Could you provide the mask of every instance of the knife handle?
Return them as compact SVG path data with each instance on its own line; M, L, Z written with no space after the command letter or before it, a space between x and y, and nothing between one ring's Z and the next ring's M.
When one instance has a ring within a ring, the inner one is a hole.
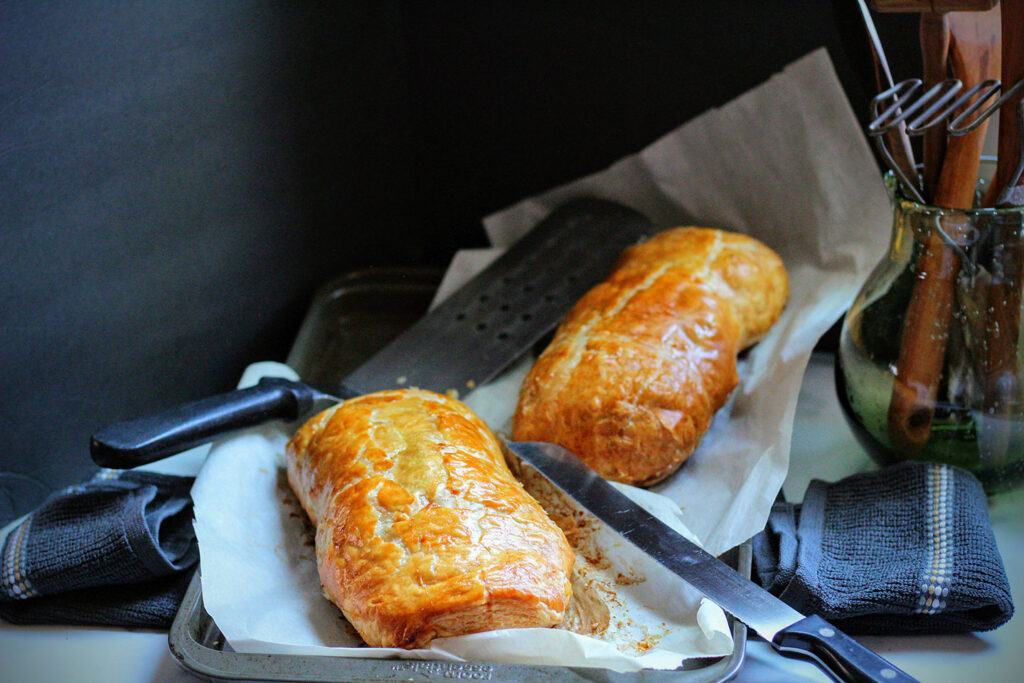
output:
M811 659L838 680L852 682L871 682L886 683L912 682L916 680L836 628L820 617L810 616L779 632L775 637L772 644L780 653L789 656Z
M210 441L217 437L276 419L294 420L311 409L317 392L307 385L281 378L263 378L254 386L217 395L179 406L155 415L114 423L96 432L89 441L92 458L99 466L119 469L130 468L165 458Z

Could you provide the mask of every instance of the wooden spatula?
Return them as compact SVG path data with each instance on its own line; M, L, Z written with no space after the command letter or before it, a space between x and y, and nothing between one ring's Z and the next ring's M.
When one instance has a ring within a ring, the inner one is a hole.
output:
M948 20L945 14L933 12L922 12L919 31L921 48L924 86L928 90L948 77L948 60L950 37ZM937 186L946 147L946 132L943 126L931 126L924 134L922 140L922 154L924 195L926 199L933 200Z
M1022 275L1024 275L1024 244L1018 228L1000 224L995 227L997 231L988 299L981 385L984 391L985 414L998 418L986 426L984 455L1002 455L1010 447L1012 422L1007 418L1018 409L1017 402L1020 397L1017 352L1019 341ZM1001 206L1024 205L1024 184L1019 184L1023 178L1013 179L1021 154L1020 106L1022 98L1019 90L1017 95L1006 101L1000 109L996 171L986 196L986 206L1001 200ZM1003 91L1007 92L1024 78L1024 0L1001 0L1002 44L1002 73ZM1013 183L1008 196L1000 200L1006 183Z
M917 263L917 276L906 316L888 417L889 435L894 447L904 453L913 454L922 449L929 437L944 363L953 303L954 281L960 268L959 257L937 232L932 232ZM983 12L950 12L947 16L950 35L949 59L953 76L961 80L966 89L987 78L1000 78L1000 15L997 7ZM947 140L946 149L934 196L934 203L943 207L968 209L972 206L987 124L983 124L971 134ZM950 219L941 223L947 235L958 242L965 227Z
M1024 0L1002 0L1000 7L1002 28L1002 79L1004 93L1024 79ZM997 192L1009 181L1019 162L1021 153L1021 134L1018 108L1024 96L1024 88L1004 103L1000 110L996 176L991 186ZM1024 206L1024 174L1014 182L1014 188L1004 204L1012 206Z

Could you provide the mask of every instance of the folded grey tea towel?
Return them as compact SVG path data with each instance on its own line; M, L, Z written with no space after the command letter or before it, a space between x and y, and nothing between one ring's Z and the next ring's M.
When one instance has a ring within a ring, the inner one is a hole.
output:
M809 486L802 504L775 503L765 530L754 539L753 548L758 580L767 589L804 614L817 614L850 634L950 633L992 630L1009 620L1014 610L1009 585L989 521L986 496L978 480L966 470L940 464L909 462L876 471L854 475L833 484L815 480Z
M191 478L146 472L104 470L86 484L70 487L54 494L9 533L0 552L0 616L11 623L94 625L168 629L186 590L199 554L192 525Z

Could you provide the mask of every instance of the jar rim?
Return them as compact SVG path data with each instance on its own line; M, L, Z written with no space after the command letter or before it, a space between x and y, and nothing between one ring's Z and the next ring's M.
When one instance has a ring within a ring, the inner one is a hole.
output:
M896 175L890 170L885 173L884 178L885 185L891 200L900 204L903 211L939 216L943 215L958 214L982 216L986 216L1024 214L1024 206L1015 206L999 208L995 207L975 207L964 209L940 206L916 201L905 194ZM990 156L981 156L981 163L982 168L994 171L996 159ZM981 173L977 183L979 188L991 178L991 173Z

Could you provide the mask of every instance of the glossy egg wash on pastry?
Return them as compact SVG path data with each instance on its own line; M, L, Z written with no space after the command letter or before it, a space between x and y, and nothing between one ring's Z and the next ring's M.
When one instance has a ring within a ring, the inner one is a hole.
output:
M722 407L737 384L737 354L764 336L780 315L788 298L788 278L780 256L760 242L747 236L715 229L690 227L670 229L626 250L609 278L585 294L569 312L550 343L524 379L512 426L515 440L553 442L567 448L606 478L636 485L653 485L674 472L694 452L717 410Z
M316 557L325 595L335 603L369 646L416 648L436 638L504 628L553 626L561 622L571 596L569 573L575 558L562 532L508 470L498 441L486 424L461 402L427 391L410 389L379 392L351 399L311 418L290 440L286 450L288 481L316 528Z

